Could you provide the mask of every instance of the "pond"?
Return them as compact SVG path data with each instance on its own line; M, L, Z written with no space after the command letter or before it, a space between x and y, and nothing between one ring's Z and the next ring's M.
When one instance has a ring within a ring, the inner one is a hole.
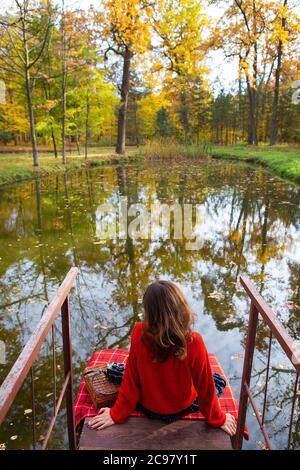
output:
M132 328L142 315L141 296L147 284L157 278L172 280L182 289L196 314L195 330L201 332L208 349L217 355L238 397L239 392L245 334L248 320L249 302L238 279L244 273L253 280L260 292L286 326L293 338L299 337L300 315L300 189L276 178L261 168L238 163L196 159L178 159L171 162L152 162L105 166L1 188L0 194L0 340L7 353L0 364L0 384L4 378L37 324L49 301L71 266L76 264L80 269L77 285L71 296L71 306L75 384L77 389L82 369L95 349L114 347L128 348ZM128 205L139 203L148 208L153 201L168 204L199 204L202 215L198 228L202 242L197 249L188 250L185 240L157 237L153 240L132 238L99 240L99 207L108 202L116 206L122 197L127 197ZM276 448L285 448L294 377L290 362L280 352L275 342L272 357L271 379L266 424ZM31 416L30 383L27 379L1 429L0 440L7 448L29 449L31 441ZM50 334L34 367L37 408L37 439L42 439L53 409L52 360L52 342ZM261 325L258 338L252 386L259 405L263 398L268 331ZM49 448L66 448L65 415L62 411ZM247 420L252 439L243 448L263 448L262 438L250 409ZM62 360L59 318L55 324L58 388L61 384ZM293 448L300 448L299 402L293 426Z

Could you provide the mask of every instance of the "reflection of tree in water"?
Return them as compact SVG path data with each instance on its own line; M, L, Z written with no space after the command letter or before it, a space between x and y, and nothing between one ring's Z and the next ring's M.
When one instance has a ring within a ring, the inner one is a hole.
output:
M73 263L80 267L77 285L72 295L72 309L75 369L79 372L95 348L114 347L127 347L132 329L142 311L140 300L147 283L159 277L170 279L181 285L189 285L194 299L204 298L204 313L213 319L219 331L238 329L243 336L247 327L247 312L245 295L239 285L239 276L245 272L255 280L261 293L273 303L277 298L276 271L280 267L293 240L291 231L299 229L299 189L269 177L264 171L233 164L204 163L190 160L187 166L180 161L172 166L154 162L146 168L141 165L108 167L65 175L16 186L1 193L0 228L0 315L1 339L14 342L8 349L8 364L0 370L2 378L21 349L47 302ZM208 233L200 251L186 251L186 240L118 240L100 244L96 237L96 212L99 205L108 201L116 203L121 196L128 196L128 204L143 202L149 211L152 201L202 204L205 209L204 228L208 226ZM289 259L287 274L283 276L285 284L292 290L284 296L289 300L288 316L286 307L283 317L293 337L297 337L299 330L299 266ZM268 330L261 324L258 333L258 345L261 352L266 351Z

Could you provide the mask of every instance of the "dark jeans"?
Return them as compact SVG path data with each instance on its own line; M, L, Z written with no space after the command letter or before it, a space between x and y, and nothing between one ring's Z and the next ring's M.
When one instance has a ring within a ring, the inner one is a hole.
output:
M145 416L151 419L160 419L168 423L170 423L176 420L185 415L192 413L197 413L200 411L197 398L196 398L192 404L187 408L177 413L173 414L160 414L153 412L149 410L144 407L139 403L136 405L136 410L144 412ZM214 380L216 388L216 392L218 397L223 393L223 389L225 388L226 384L225 380L216 372L214 375Z

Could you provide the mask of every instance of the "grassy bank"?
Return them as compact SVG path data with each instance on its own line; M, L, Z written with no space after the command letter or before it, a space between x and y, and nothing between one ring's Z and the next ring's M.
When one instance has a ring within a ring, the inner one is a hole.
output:
M209 152L210 155L214 158L218 158L243 161L253 163L258 163L270 169L277 175L287 180L291 181L300 185L300 149L293 148L286 146L269 147L265 146L260 146L256 148L248 146L213 146Z
M128 148L126 155L122 156L115 155L113 147L104 147L88 155L88 159L86 161L83 156L67 155L67 164L63 165L60 158L55 159L53 155L49 155L49 153L40 153L40 167L37 168L32 165L32 156L22 154L18 155L12 154L0 154L0 185L22 181L38 177L42 177L67 172L86 167L93 167L102 165L106 163L115 163L119 161L126 161L130 159L140 158L141 152L136 148Z
M41 176L41 177L75 170L81 168L99 166L108 163L122 162L143 157L147 159L170 159L178 157L187 157L200 158L206 155L216 158L231 160L236 160L253 163L259 163L273 171L276 175L300 185L300 149L283 146L272 147L262 146L255 148L244 145L232 146L185 145L174 142L154 141L139 149L135 147L128 147L125 155L121 157L116 155L113 147L104 147L91 150L86 161L82 156L67 155L67 165L63 165L60 158L55 159L53 155L46 153L40 153L40 168L33 168L31 154L0 154L0 185L26 180Z

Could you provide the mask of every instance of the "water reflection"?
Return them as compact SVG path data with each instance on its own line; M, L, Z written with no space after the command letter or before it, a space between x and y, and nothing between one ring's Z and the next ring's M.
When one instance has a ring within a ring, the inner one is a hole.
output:
M172 280L180 285L197 314L196 328L201 331L209 349L217 354L237 393L242 364L241 356L247 323L248 302L239 283L239 276L244 273L253 279L264 297L270 302L295 339L299 336L300 304L300 282L299 189L272 177L263 170L239 164L204 161L180 160L171 165L159 163L114 166L63 175L1 189L0 196L0 339L6 343L6 363L0 366L0 381L4 378L38 321L57 287L73 263L80 267L78 282L71 298L74 358L78 382L83 365L95 348L127 347L132 329L141 314L141 296L146 285L155 278L161 277ZM201 228L203 243L198 251L186 251L186 240L112 240L101 244L96 235L96 212L101 203L117 204L121 196L126 196L129 204L143 203L149 210L152 202L201 204L205 215ZM277 351L274 355L273 373L270 388L270 401L268 409L269 429L278 447L285 446L284 434L293 383L289 366ZM27 448L30 444L30 425L23 411L30 406L29 388L25 385L21 395L0 432L0 442L6 442L8 448ZM50 354L51 343L49 339L36 366L39 403L38 418L43 424L51 413L51 368ZM260 324L258 339L259 350L255 364L254 388L260 401L263 392L265 360L263 353L267 346L267 329ZM260 438L250 412L249 423L253 437L250 447L256 447ZM59 425L52 446L64 446L65 433ZM299 421L295 418L294 445L299 447ZM61 329L58 321L56 327L58 338ZM18 435L18 439L11 441L11 435Z

